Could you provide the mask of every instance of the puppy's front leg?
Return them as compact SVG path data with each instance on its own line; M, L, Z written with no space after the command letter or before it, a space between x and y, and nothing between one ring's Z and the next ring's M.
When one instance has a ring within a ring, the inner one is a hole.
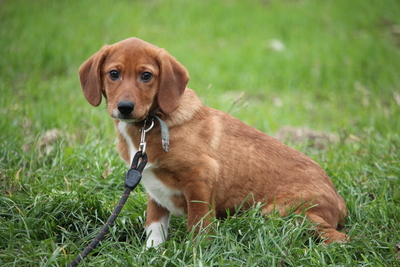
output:
M188 220L187 224L188 226L188 230L194 230L195 235L199 234L200 231L208 226L211 222L213 216L215 216L215 212L212 207L211 198L210 192L204 188L197 187L197 189L186 196L187 200L188 212Z
M157 246L162 243L166 241L168 233L167 231L170 218L170 212L165 208L159 205L156 201L152 199L150 195L148 195L148 200L146 213L146 229L147 239L146 246L149 247Z

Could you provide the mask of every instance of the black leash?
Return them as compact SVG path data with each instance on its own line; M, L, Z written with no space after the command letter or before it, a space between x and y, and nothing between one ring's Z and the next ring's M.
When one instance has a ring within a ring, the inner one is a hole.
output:
M162 139L162 146L165 152L168 152L169 146L169 131L167 126L165 122L160 119L157 115L153 114L143 122L143 126L140 131L141 131L141 139L139 147L139 151L137 152L132 160L131 164L131 168L127 171L125 181L125 190L117 206L112 214L108 219L106 223L90 244L71 262L69 263L67 267L74 267L78 265L80 261L87 257L97 246L104 236L109 232L109 228L115 221L123 207L128 198L131 191L134 190L139 183L142 177L142 173L147 163L148 158L145 152L146 148L146 143L145 139L146 133L152 129L154 125L154 118L157 119L160 124ZM146 124L149 120L147 119L151 119L151 125L146 129ZM139 162L140 158L141 160L140 165Z
M108 219L106 223L90 244L72 261L69 263L68 267L74 267L78 265L80 261L87 257L97 246L104 236L109 232L109 228L115 221L123 207L128 198L131 191L134 190L139 183L141 179L144 168L147 163L147 154L143 151L138 151L135 155L133 159L131 164L131 168L127 171L125 181L125 190L117 206L112 214ZM139 162L140 158L141 160L140 165Z

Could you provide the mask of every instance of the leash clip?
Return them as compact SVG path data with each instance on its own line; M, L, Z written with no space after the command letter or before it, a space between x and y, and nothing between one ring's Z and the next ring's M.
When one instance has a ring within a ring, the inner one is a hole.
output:
M144 121L143 126L140 130L141 132L141 139L139 147L139 151L141 151L143 155L144 154L146 150L146 140L145 142L146 133L150 131L154 126L154 120L152 117L151 124L146 130L146 127L147 119Z

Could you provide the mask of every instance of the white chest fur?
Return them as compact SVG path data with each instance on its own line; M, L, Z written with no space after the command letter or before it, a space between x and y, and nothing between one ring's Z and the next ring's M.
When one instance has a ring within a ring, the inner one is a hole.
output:
M180 216L184 215L183 209L176 207L172 200L173 196L177 196L182 195L182 191L172 189L168 187L154 175L153 170L155 168L153 164L143 172L142 182L146 189L146 190L155 201L159 204L167 209L175 215Z
M146 189L147 193L159 204L167 209L172 213L179 216L183 215L184 213L183 209L176 207L172 200L172 197L182 195L182 191L172 189L168 187L161 181L157 178L153 171L155 167L152 163L148 162L144 171L142 175L142 182ZM120 121L118 124L118 130L126 140L129 150L130 158L130 162L131 162L137 150L132 140L127 131L128 124L124 122Z

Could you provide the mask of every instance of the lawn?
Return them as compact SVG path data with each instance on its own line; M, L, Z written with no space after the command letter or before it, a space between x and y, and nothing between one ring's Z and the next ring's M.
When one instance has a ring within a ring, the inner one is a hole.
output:
M169 240L156 249L145 249L144 227L146 199L142 186L133 192L116 223L102 243L81 265L86 266L400 266L399 244L400 235L400 2L391 0L335 0L266 0L180 1L176 0L124 1L43 1L3 0L0 4L0 266L65 266L88 244L105 222L122 194L125 167L116 150L116 134L103 104L97 108L90 106L82 95L77 72L81 63L105 44L111 44L134 35L167 50L187 68L191 77L189 87L195 90L206 105L225 111L272 136L283 135L282 141L306 154L322 165L347 203L349 214L344 230L351 238L351 243L324 246L306 231L311 225L294 214L281 218L272 214L269 220L260 215L259 207L221 221L215 220L213 233L194 242L192 233L187 233L185 218L172 217ZM298 138L292 134L303 130L303 135Z

